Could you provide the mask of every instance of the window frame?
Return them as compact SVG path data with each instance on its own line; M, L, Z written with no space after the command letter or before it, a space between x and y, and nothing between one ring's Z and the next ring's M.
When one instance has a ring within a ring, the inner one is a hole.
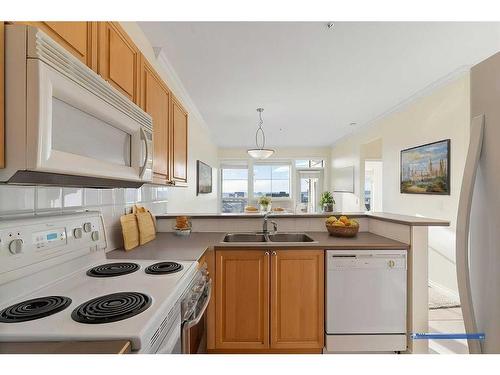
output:
M314 159L294 159L294 165L296 169L301 169L299 170L306 169L315 169L313 170L324 169L325 167L325 159L321 158L322 159L316 158L312 158ZM300 161L307 161L307 166L297 166L297 162L299 162ZM321 166L312 166L313 162L318 162L321 161Z

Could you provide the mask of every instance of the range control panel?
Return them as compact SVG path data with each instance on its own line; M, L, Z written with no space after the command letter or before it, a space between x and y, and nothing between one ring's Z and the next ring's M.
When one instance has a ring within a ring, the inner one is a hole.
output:
M79 212L81 213L23 217L4 219L0 219L0 274L17 270L51 259L51 263L57 263L60 258L61 262L77 253L83 254L106 249L106 242L102 217L99 212Z
M61 228L52 229L48 231L37 232L33 233L32 238L32 242L34 247L38 251L47 249L59 246L67 245L66 228L63 227Z

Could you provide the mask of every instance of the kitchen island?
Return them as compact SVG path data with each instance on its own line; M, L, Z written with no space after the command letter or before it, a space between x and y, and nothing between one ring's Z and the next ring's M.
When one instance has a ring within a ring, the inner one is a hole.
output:
M179 236L172 232L158 232L156 239L131 251L120 249L109 252L106 256L111 259L125 259L188 260L206 263L213 282L212 300L208 308L207 321L207 341L208 351L214 353L321 353L324 345L324 315L325 295L324 258L326 249L349 249L373 251L377 249L392 250L408 250L408 244L369 232L360 232L355 238L339 238L330 236L327 231L310 231L305 233L314 241L310 242L223 242L226 232L194 232L187 236ZM288 295L287 300L293 305L281 307L280 320L288 319L287 327L300 327L305 333L302 340L289 340L286 333L270 330L274 325L268 315L275 303L270 300L272 294ZM272 293L268 293L275 283L271 281L270 275L278 271L288 280ZM243 310L238 308L230 314L223 313L231 305L235 306L243 304L250 304ZM297 284L302 286L300 297L294 293ZM232 332L221 329L223 323L228 327L236 327ZM298 308L303 312L298 316L288 314ZM245 321L250 324L243 326L237 322ZM259 311L256 316L254 309L256 306ZM276 342L270 343L274 336ZM308 318L301 316L304 312Z
M327 235L324 222L325 217L333 214L270 214L269 219L277 222L278 232L305 232L315 241L298 243L269 242L251 243L223 243L225 233L262 231L263 215L259 214L190 214L193 233L187 237L178 237L173 232L176 214L157 215L157 223L158 235L155 241L128 252L119 249L108 253L108 258L135 259L200 260L206 262L215 285L215 299L217 299L217 280L220 276L217 271L228 258L223 254L227 254L236 262L240 256L249 257L249 262L262 262L258 250L285 255L288 249L291 257L304 256L319 269L323 264L319 260L327 249L363 250L390 249L407 251L407 353L428 353L428 343L424 340L414 341L410 340L410 334L416 332L428 332L428 226L449 226L449 221L384 213L358 213L346 214L359 222L360 231L355 238L337 238ZM208 323L208 347L212 352L245 352L245 348L234 346L234 351L230 343L218 342L215 331L216 320L222 318L217 314L215 303L210 303ZM317 311L322 311L322 301ZM264 352L271 352L268 345ZM342 213L332 213L338 217ZM308 352L317 352L315 348ZM286 352L294 352L291 348Z
M349 217L354 218L359 222L360 230L355 238L337 238L328 235L324 222L326 216L334 215L338 217L344 213L335 212L330 214L293 214L281 213L268 215L269 219L276 222L279 232L304 232L312 238L313 242L292 243L280 242L226 243L222 241L226 233L262 231L263 214L190 214L193 232L189 237L175 236L174 230L176 214L157 215L157 238L152 242L128 252L118 249L107 253L108 258L135 259L195 260L206 262L214 284L214 300L217 300L217 284L221 264L231 258L247 257L249 262L262 263L258 250L298 259L303 257L314 263L317 269L325 265L319 259L323 259L325 250L339 249L350 250L407 250L407 353L428 353L428 343L424 340L412 341L409 336L415 332L428 332L428 226L449 226L449 221L385 213L347 213ZM293 348L270 350L268 345L266 350L248 350L241 346L217 342L216 321L223 318L216 313L216 302L212 302L209 307L207 344L211 352L267 352L294 352ZM309 349L314 353L318 349ZM303 349L298 352L309 352Z
M206 263L213 282L212 300L209 306L207 317L208 321L207 338L209 353L321 353L324 346L324 315L325 295L324 291L325 277L324 264L325 250L332 249L373 251L377 249L390 250L408 250L408 244L369 232L360 232L355 238L339 238L330 236L326 231L306 232L313 242L224 242L225 232L195 232L187 236L179 236L171 232L160 232L154 241L128 252L118 249L108 253L108 258L127 259L190 260ZM268 319L269 315L281 298L273 299L270 295L282 295L285 299L275 314L280 314L280 318ZM275 272L288 281L272 291L276 283L271 281ZM271 328L277 326L276 319L280 319L283 328L278 331ZM302 333L290 340L290 335L297 335L297 328ZM290 313L298 309L302 312L298 315ZM300 295L294 293L301 284ZM240 305L246 305L246 309L238 309ZM243 321L248 322L246 326L239 323ZM235 309L233 313L223 313Z

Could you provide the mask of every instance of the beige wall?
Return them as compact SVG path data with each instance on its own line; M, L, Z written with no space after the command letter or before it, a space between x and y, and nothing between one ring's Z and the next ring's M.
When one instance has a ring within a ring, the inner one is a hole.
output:
M460 189L468 142L470 110L469 74L465 73L451 81L418 98L373 124L340 141L332 147L331 156L332 175L336 168L351 165L355 165L355 194L335 193L339 210L348 211L359 210L363 197L362 187L364 182L364 159L373 157L372 152L376 147L365 146L376 139L371 145L375 146L377 142L381 142L381 158L383 162L383 211L389 212L446 219L451 221L451 228L447 229L439 228L431 229L429 235L430 257L430 279L441 286L456 291L455 258L455 227ZM451 192L450 196L401 194L399 190L400 168L400 151L403 149L447 138L451 138Z
M122 26L150 63L165 81L173 93L182 103L189 113L188 158L188 188L176 187L169 188L168 199L168 212L191 212L195 213L216 212L217 208L217 169L218 159L216 146L207 127L176 74L167 61L168 57L163 55L159 60L155 56L153 48L136 22L121 22ZM200 160L213 167L213 193L196 196L196 160Z

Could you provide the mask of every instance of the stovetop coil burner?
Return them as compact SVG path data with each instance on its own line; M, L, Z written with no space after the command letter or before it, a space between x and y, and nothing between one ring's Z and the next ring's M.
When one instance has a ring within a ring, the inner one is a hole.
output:
M180 264L175 262L161 262L148 266L145 270L146 273L156 275L165 274L169 274L177 272L182 270L183 268L184 267Z
M93 277L112 277L124 275L135 272L140 268L138 264L134 263L126 262L120 262L114 263L103 264L92 268L87 271L87 275Z
M77 307L71 314L73 320L77 322L89 324L98 324L114 322L126 319L134 316L144 311L152 304L152 298L145 294L137 292L119 292L98 297L90 300Z
M28 300L12 305L0 311L0 322L7 323L13 323L29 321L38 319L52 315L63 310L71 304L72 300L69 298L61 296L48 296L44 297L41 297Z

